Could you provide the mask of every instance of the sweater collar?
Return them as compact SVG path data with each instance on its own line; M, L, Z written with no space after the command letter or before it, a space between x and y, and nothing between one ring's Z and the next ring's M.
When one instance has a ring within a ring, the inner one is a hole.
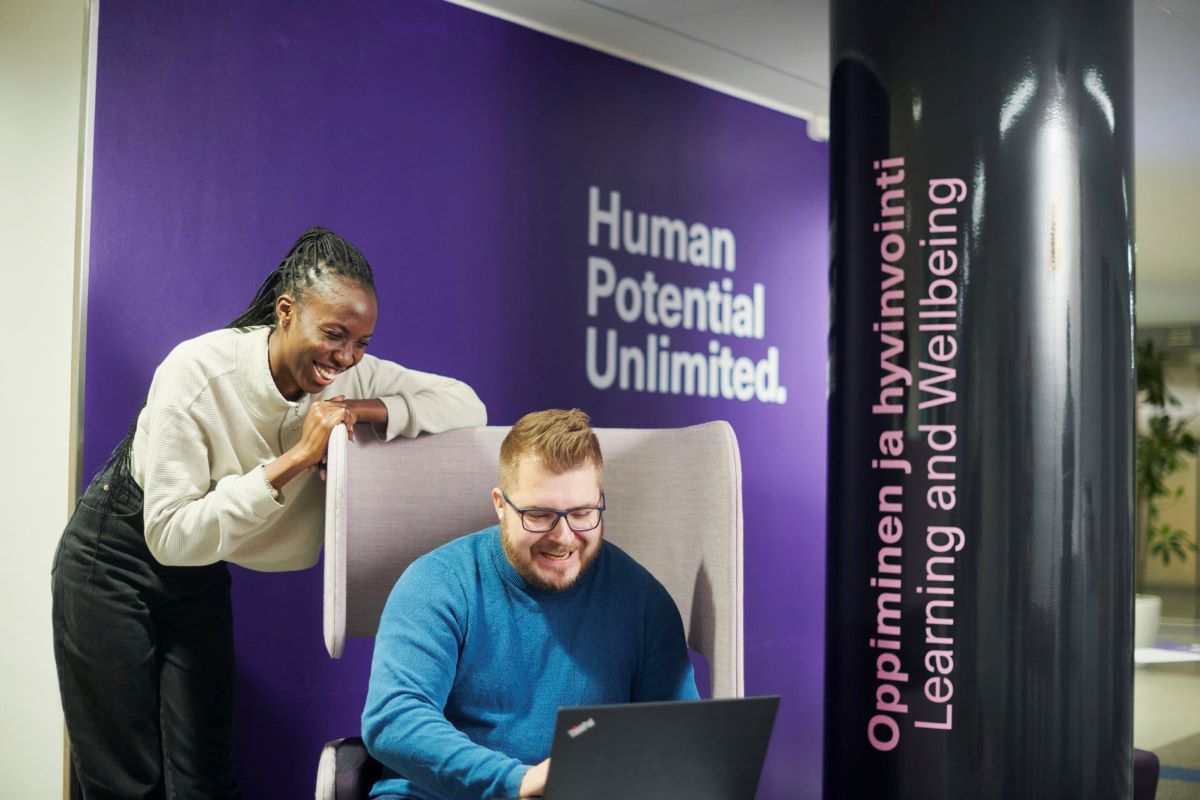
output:
M236 353L236 369L239 376L238 389L251 416L265 422L277 421L288 412L306 406L310 401L310 397L304 394L299 401L289 401L281 394L271 374L268 352L268 339L273 326L262 326L248 329L245 335L239 338Z
M592 582L604 556L605 546L603 541L595 559L584 574L568 589L562 591L545 589L532 585L515 569L504 550L499 525L494 525L489 529L488 548L497 572L504 581L533 599L549 601L573 596Z

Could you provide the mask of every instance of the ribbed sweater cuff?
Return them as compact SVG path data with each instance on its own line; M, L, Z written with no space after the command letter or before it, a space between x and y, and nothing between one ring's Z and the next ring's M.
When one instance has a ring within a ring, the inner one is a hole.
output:
M514 798L518 797L521 783L525 775L531 767L523 764L520 764L512 770L505 782L504 796L510 798Z
M388 419L386 426L379 424L371 425L377 436L386 441L390 441L403 433L410 421L410 412L407 404L401 396L387 396L379 398L384 404L388 412Z

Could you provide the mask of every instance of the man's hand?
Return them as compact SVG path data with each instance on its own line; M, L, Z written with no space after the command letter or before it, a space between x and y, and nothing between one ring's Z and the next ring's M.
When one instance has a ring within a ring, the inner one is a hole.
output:
M520 798L533 797L540 797L544 792L550 766L550 759L548 758L542 762L530 768L524 776L520 785L519 792Z

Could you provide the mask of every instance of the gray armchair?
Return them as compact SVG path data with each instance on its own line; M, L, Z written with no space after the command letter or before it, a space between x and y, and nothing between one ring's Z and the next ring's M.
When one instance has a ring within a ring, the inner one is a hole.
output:
M605 535L652 572L667 589L680 609L689 647L706 657L713 697L743 696L742 599L742 518L740 461L736 438L728 423L713 422L681 429L596 429L605 458L604 480L609 509L605 515ZM419 556L454 538L496 523L488 495L496 480L499 446L508 428L487 426L383 444L366 429L350 443L343 428L336 429L329 446L326 515L324 635L330 656L340 657L346 637L374 637L384 604L398 576ZM345 738L328 743L322 752L317 779L317 800L355 800L364 797L378 775L379 765L371 760L359 738Z

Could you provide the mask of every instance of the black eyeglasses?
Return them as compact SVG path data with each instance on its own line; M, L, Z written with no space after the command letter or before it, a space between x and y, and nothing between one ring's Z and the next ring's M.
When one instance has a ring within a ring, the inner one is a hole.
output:
M513 503L506 493L502 492L502 496L506 503L520 514L523 528L531 533L545 533L555 529L560 518L565 518L568 526L572 531L578 533L593 530L600 524L605 507L605 498L602 492L599 505L561 510L533 507L522 508Z

